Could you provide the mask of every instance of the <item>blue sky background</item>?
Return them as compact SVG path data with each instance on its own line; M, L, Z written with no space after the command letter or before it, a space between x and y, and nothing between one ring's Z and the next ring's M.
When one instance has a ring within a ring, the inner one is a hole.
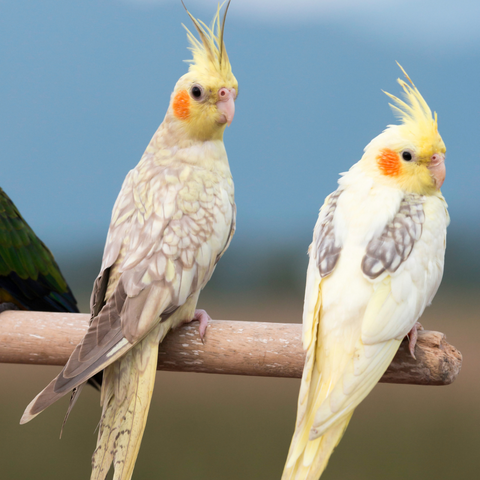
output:
M236 186L238 228L231 255L241 256L248 251L259 255L292 246L304 255L320 205L326 195L336 188L337 177L360 158L365 145L394 120L382 89L398 95L400 89L395 80L402 74L394 61L403 65L433 110L438 111L440 131L447 146L447 178L443 189L453 220L448 234L458 254L468 258L475 254L480 237L479 220L480 195L479 184L480 28L480 3L472 1L389 1L317 0L275 1L232 0L224 38L240 91L234 122L224 136ZM188 67L182 60L190 58L182 22L189 26L189 20L179 1L33 1L0 2L0 140L2 148L2 174L0 183L41 238L62 262L103 246L113 204L127 171L135 166L165 113L173 86ZM193 14L209 23L216 8L216 1L191 0L186 3Z

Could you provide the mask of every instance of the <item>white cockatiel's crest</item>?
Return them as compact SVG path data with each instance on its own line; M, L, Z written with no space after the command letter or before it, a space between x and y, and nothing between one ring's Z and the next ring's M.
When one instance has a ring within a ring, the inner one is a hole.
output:
M390 105L402 122L400 125L390 125L379 135L372 140L365 148L365 152L360 162L353 166L351 170L360 169L378 182L412 193L421 194L432 194L441 187L445 176L445 167L444 163L446 150L445 145L438 131L437 114L433 115L428 105L404 70L400 67L409 81L410 85L403 80L397 79L404 91L405 101L385 92L395 103Z
M393 111L402 121L403 125L418 132L422 130L425 132L419 134L422 136L428 133L432 141L438 132L437 112L435 112L432 118L432 111L410 78L401 65L397 63L407 79L410 85L401 79L396 80L403 87L406 102L401 100L397 97L387 92L383 92L394 101L395 105L390 104Z

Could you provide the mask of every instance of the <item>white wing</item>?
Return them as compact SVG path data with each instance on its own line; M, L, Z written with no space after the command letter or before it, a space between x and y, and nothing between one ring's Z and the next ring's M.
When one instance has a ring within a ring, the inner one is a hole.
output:
M410 255L393 273L387 272L373 281L375 292L368 305L364 318L362 328L362 340L366 345L371 345L392 339L402 339L412 328L425 309L431 302L440 284L443 273L444 257L446 237L446 230L449 220L444 199L441 195L428 197L423 205L425 216L422 233L419 239L415 241Z

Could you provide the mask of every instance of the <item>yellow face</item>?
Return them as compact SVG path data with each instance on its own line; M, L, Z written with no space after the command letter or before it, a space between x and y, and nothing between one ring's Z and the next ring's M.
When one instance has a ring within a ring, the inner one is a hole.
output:
M200 77L193 72L189 72L180 79L176 86L172 96L171 107L174 117L183 123L185 129L191 137L201 140L214 140L221 139L226 125L230 125L235 111L235 102L238 92L238 83L233 75L229 75L229 79L223 79L220 75L210 76L205 80Z
M396 137L399 141L389 142L389 146L379 150L376 156L376 164L381 175L393 181L406 191L421 194L430 194L441 187L445 178L445 158L446 148L439 134L429 135L422 138L414 135L404 126L397 126L398 131Z

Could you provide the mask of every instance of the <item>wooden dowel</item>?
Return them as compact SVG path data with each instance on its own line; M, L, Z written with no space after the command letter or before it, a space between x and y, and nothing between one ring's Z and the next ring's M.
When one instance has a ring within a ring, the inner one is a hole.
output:
M300 378L304 360L301 342L301 325L260 322L226 321L213 320L209 324L204 344L200 341L197 323L189 324L169 333L159 349L158 370ZM73 314L42 312L7 311L0 314L0 363L12 363L54 365L64 365L76 345L86 332L90 317L86 314ZM415 361L409 354L407 342L403 342L393 361L380 382L427 385L446 385L452 383L461 369L462 357L459 350L447 343L444 333L429 331L419 331Z

